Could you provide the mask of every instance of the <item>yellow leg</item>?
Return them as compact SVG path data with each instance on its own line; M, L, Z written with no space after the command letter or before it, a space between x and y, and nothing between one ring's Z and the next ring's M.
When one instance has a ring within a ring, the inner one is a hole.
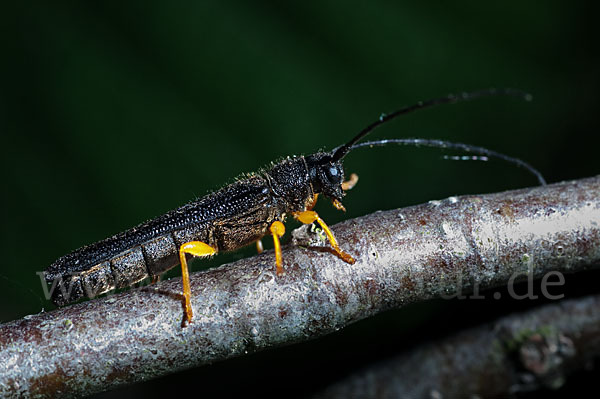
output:
M199 241L191 241L181 245L179 252L180 261L182 269L183 290L185 315L187 323L192 321L193 313L191 303L191 293L189 275L186 257L186 254L190 254L199 257L203 257L212 255L216 253L215 249L207 244Z
M259 254L263 252L264 250L264 248L261 240L260 239L256 241L256 247L257 251Z
M292 215L303 224L310 224L316 221L321 227L324 230L333 249L339 257L347 263L354 264L355 262L354 258L350 255L342 251L328 226L325 223L318 215L316 212L308 210L310 211L296 212Z
M283 273L282 260L282 254L280 242L279 238L285 234L285 227L282 222L278 221L274 221L270 227L270 231L273 236L274 243L274 247L276 259L276 271L277 275L281 275Z

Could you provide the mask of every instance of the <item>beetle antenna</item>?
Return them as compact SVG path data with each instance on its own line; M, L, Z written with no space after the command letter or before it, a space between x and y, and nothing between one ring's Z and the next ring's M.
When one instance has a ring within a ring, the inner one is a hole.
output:
M518 89L508 88L498 89L492 88L472 92L464 92L457 95L451 94L444 97L419 102L411 106L406 107L388 114L382 114L377 121L373 122L362 130L352 139L347 143L333 150L333 162L340 160L349 153L355 144L379 126L401 115L407 114L411 112L441 104L453 103L490 96L505 95L520 97L527 101L531 101L532 95Z
M540 185L546 185L546 181L540 172L523 160L481 147L471 145L462 143L452 142L442 140L413 138L405 139L387 139L364 142L350 146L348 151L363 147L367 147L384 146L389 144L393 144L430 147L447 149L458 150L483 156L502 160L525 169L536 177Z

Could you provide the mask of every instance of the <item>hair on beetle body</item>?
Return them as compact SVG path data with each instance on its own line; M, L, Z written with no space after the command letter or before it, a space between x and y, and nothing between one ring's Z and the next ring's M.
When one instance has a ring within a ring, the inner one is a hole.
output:
M500 159L525 168L536 176L541 184L546 184L541 174L526 162L481 147L439 140L421 139L388 139L366 142L359 142L377 127L403 114L436 105L494 95L511 95L530 100L529 94L513 89L489 89L456 96L452 95L419 103L382 116L364 129L348 142L329 151L320 151L313 154L282 158L257 172L243 174L228 185L169 212L126 231L76 250L60 258L45 270L45 281L51 285L51 299L59 306L84 298L90 298L115 289L127 287L149 277L154 281L166 271L180 264L182 269L184 316L184 323L192 320L193 315L187 262L188 256L205 257L221 252L232 251L256 241L258 250L262 250L260 239L266 235L273 235L276 275L281 275L284 269L280 238L285 232L284 221L288 215L305 224L318 223L323 230L334 253L346 263L355 263L354 257L341 248L328 226L313 209L319 195L327 197L337 209L344 210L342 200L346 192L356 184L358 177L353 173L347 181L342 162L347 154L357 148L401 144L455 149L487 157Z

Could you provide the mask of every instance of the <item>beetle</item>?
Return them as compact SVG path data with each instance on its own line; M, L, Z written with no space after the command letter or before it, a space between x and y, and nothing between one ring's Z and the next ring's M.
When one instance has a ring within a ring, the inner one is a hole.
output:
M346 263L355 263L354 257L342 249L328 226L313 209L320 194L327 197L337 209L345 210L341 202L346 192L356 184L357 177L354 173L346 182L342 161L349 152L357 148L398 144L456 149L477 154L485 158L494 157L523 167L536 176L541 184L546 184L540 173L524 161L476 146L439 140L421 139L388 139L358 143L367 135L379 126L403 114L440 104L450 103L492 95L511 95L530 100L530 95L515 89L489 89L458 95L451 95L418 103L383 116L362 130L348 142L328 152L318 152L310 155L288 157L258 172L245 175L223 188L119 234L76 250L60 258L47 268L44 274L46 282L51 285L51 298L55 304L61 306L85 297L90 298L115 289L127 287L148 277L154 281L163 273L180 263L182 270L184 315L184 324L191 321L193 316L187 258L211 256L219 252L235 250L253 242L260 244L260 239L269 234L273 236L274 244L276 275L283 273L280 239L285 232L284 221L289 214L304 224L318 223L325 233L333 252Z

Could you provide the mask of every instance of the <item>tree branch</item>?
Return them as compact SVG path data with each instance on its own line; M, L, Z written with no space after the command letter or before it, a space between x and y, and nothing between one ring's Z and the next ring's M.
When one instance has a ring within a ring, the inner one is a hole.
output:
M512 397L515 393L558 388L564 383L568 375L587 366L595 359L600 358L600 294L573 300L567 300L540 307L527 312L502 318L491 324L461 332L447 339L418 347L404 355L371 367L328 388L313 397L330 399L356 397L368 399L401 398L497 398Z
M600 176L576 181L495 194L457 197L392 211L380 212L341 223L333 227L341 246L356 258L356 264L348 265L329 252L321 234L302 227L294 232L294 244L322 248L317 251L289 244L284 250L285 276L275 277L273 253L269 252L214 269L193 274L191 281L195 322L182 329L181 281L177 279L35 315L0 326L0 396L75 397L110 389L118 385L146 380L180 370L268 348L318 337L387 309L430 298L466 292L476 285L481 289L503 285L512 280L525 278L528 272L539 278L549 271L572 272L589 267L600 261Z

